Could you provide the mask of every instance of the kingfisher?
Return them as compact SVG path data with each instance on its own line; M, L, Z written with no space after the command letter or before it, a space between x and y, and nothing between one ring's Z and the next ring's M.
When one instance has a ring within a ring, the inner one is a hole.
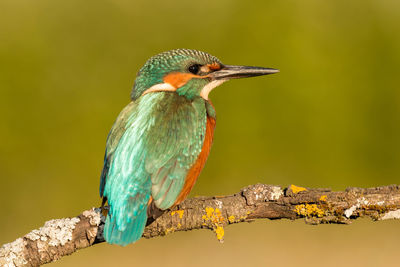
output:
M108 207L103 235L107 243L125 246L140 239L146 226L167 210L179 204L188 196L207 160L213 140L214 129L216 124L216 112L209 98L209 94L214 88L231 79L257 76L278 73L276 69L259 67L228 65L222 64L219 59L207 53L189 49L177 49L158 54L150 58L138 72L131 94L131 101L119 114L107 138L103 169L100 181L100 195L102 199L102 208L107 203Z

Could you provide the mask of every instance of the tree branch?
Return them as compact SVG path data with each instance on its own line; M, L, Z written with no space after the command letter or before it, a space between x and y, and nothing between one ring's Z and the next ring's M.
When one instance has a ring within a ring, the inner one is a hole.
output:
M284 189L278 186L258 184L246 187L234 195L219 197L199 197L186 200L172 210L165 213L146 228L142 237L147 238L166 235L178 231L186 231L196 229L210 229L214 231L219 241L223 242L225 226L236 223L253 221L255 219L293 219L305 218L305 222L311 224L331 223L348 224L353 220L362 217L369 217L375 220L400 219L400 185L395 185L364 189L360 188L349 188L344 191L333 192L328 189L313 189L300 187L292 185ZM47 221L43 227L32 231L23 237L4 245L0 249L0 266L37 266L57 260L78 250L104 241L102 234L105 219L98 208L92 208L75 217Z

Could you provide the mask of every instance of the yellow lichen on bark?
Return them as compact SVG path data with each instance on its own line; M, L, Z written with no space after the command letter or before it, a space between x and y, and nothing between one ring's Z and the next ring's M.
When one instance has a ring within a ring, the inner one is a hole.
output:
M205 214L201 216L204 221L202 224L204 226L210 225L216 234L217 238L220 242L223 242L224 232L223 224L224 224L225 219L222 215L221 211L217 208L207 207L205 209ZM233 221L235 219L232 215L230 218L233 217Z
M318 206L317 204L302 204L295 206L295 207L294 211L299 215L301 215L307 217L311 217L315 216L320 218L324 216L325 215L325 211L319 207Z
M175 232L175 228L173 227L169 228L167 228L164 233L166 235L170 233L171 233Z
M293 193L296 194L303 191L307 191L307 189L303 187L297 186L292 184L291 186L290 184L290 187Z
M327 201L327 195L322 195L319 200L325 202Z
M214 208L210 207L206 207L205 212L206 210L206 213L207 219L211 219L211 216L212 218L214 212Z
M184 210L175 210L177 211L172 211L171 214L171 216L175 216L173 215L178 214L180 219L182 219L184 212Z
M214 230L216 234L217 238L220 242L223 242L224 232L224 228L221 226L217 226Z
M202 219L206 221L210 221L214 224L218 224L223 223L225 219L222 215L220 210L217 208L215 209L211 207L207 207L205 208L206 214L202 216Z

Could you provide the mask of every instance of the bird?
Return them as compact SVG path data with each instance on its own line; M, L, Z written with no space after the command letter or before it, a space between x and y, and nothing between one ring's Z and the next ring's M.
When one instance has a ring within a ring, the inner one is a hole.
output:
M216 87L231 79L251 77L276 73L280 70L271 68L231 65L225 65L216 57L201 51L189 49L176 49L160 53L150 58L138 72L130 97L131 101L120 113L108 134L102 172L100 182L100 195L103 207L107 204L106 217L103 235L107 243L125 246L140 239L146 226L167 210L179 204L188 196L205 164L212 145L216 119L216 112L208 94Z

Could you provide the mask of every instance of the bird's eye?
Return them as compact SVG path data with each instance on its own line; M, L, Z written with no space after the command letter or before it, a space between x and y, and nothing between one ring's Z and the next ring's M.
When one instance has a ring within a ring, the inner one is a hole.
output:
M188 71L194 74L197 74L198 73L201 66L200 64L194 64L190 66L189 66L188 70L190 70Z

